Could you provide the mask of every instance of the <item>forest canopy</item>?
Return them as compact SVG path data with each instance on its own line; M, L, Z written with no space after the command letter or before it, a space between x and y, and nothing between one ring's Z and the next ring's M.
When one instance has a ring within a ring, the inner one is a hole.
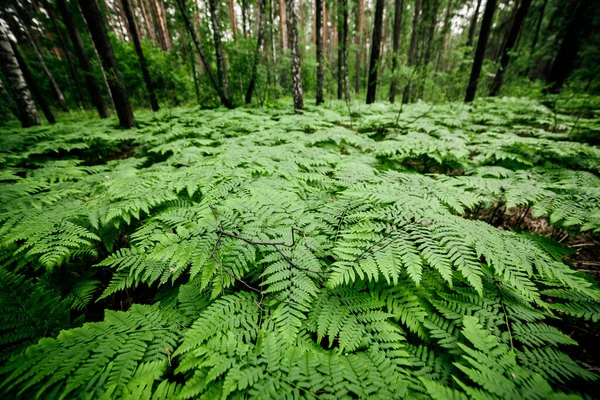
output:
M10 399L372 398L447 399L592 399L600 390L600 286L600 6L591 0L9 0L0 3L0 307L0 397Z

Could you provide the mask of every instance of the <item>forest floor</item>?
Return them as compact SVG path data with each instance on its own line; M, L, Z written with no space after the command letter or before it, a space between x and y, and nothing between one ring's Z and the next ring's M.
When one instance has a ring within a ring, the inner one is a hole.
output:
M115 117L105 120L76 116L58 124L23 130L12 124L0 128L0 243L34 246L30 241L44 241L42 236L27 237L27 230L11 238L10 214L17 203L40 209L54 206L63 199L77 198L84 208L74 207L71 212L88 218L92 227L114 223L116 228L152 216L152 210L166 202L178 202L178 190L192 195L206 186L233 185L232 179L210 180L226 169L234 176L242 169L250 171L248 177L260 188L262 176L302 176L303 181L291 185L324 188L322 194L333 201L330 179L347 188L377 176L401 171L404 185L465 219L484 221L498 229L523 234L590 280L600 281L600 98L547 99L544 104L530 99L499 98L479 100L470 105L460 103L399 105L375 104L370 106L333 102L321 108L309 106L302 115L294 115L287 105L279 104L260 109L204 110L195 107L136 113L139 129L117 130ZM556 320L550 323L581 344L564 350L586 370L600 374L600 327L595 317L578 319L555 310ZM113 304L89 305L86 321L101 320L102 308L126 309L129 304L151 301L151 295L130 289L127 293L114 295ZM43 255L38 261L46 270L70 262L66 253L47 254L30 250L29 257ZM106 252L129 245L131 232L116 234ZM128 208L112 214L109 206L126 202ZM587 383L575 389L591 393L599 386ZM105 290L107 277L98 277L101 288ZM95 262L107 254L95 254Z

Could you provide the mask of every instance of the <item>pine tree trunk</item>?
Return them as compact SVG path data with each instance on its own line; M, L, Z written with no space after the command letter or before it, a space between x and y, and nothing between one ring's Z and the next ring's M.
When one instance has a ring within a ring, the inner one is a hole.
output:
M55 79L52 73L48 67L39 48L39 41L35 39L30 28L32 22L24 9L16 2L17 6L15 8L20 23L23 28L26 40L33 51L44 74L48 80L53 93L61 110L68 113L68 108L64 96Z
M522 27L525 21L530 6L533 0L522 0L512 25L508 33L502 55L499 68L495 76L490 92L489 96L497 96L504 82L504 74L510 60L510 52L514 47Z
M359 93L360 89L361 61L362 43L363 26L364 14L364 0L358 0L358 6L357 25L355 39L356 52L355 59L355 74L354 87L355 93Z
M67 30L80 66L84 75L86 85L92 101L92 103L97 110L100 118L104 118L108 117L109 113L103 98L102 97L98 83L93 75L90 61L85 51L83 41L77 28L74 22L66 0L56 0L57 6L62 18L64 24Z
M413 17L412 24L412 29L410 46L408 60L408 65L416 68L418 63L417 51L417 47L418 43L417 41L419 30L419 22L421 10L422 0L415 0L415 4ZM408 82L404 89L403 96L403 103L407 104L410 100L411 82Z
M45 98L42 94L37 85L37 83L33 77L27 64L21 55L15 43L10 42L11 46L19 67L26 82L30 90L33 97L37 102L47 120L50 124L54 124L56 121L54 116Z
M484 13L478 41L474 60L468 84L465 98L465 102L471 102L474 100L483 63L486 48L496 6L496 0L487 0L487 2Z
M337 99L341 101L343 94L343 74L342 70L343 58L343 51L341 43L337 47L337 71L336 75L337 85ZM342 16L343 0L335 0L334 4L336 11L336 31L340 33L343 38Z
M108 84L113 98L121 127L127 129L132 128L136 126L132 109L124 86L122 82L121 77L114 54L112 47L109 40L105 26L102 22L102 18L96 0L79 0L80 8L88 26L93 41L99 54L103 68L107 75Z
M235 7L234 0L228 0L229 10L229 14L230 22L232 27L232 31L234 40L236 40L237 36L237 26L235 12Z
M475 34L478 18L479 12L482 2L482 0L477 0L477 2L475 10L471 20L468 33L468 37L467 41L466 46L472 47Z
M342 5L342 41L341 45L342 49L342 63L343 85L344 96L346 101L350 101L349 76L348 49L348 0L339 0Z
M399 53L400 39L402 28L402 16L404 5L402 0L395 0L395 8L393 38L393 46L392 65L391 69L392 75L392 79L390 87L389 98L390 103L394 103L397 90L398 82L398 78L396 74L396 69L398 64L399 58Z
M11 92L12 98L16 105L17 114L23 128L40 125L40 121L36 107L29 89L14 53L7 33L4 27L0 23L0 67L6 78L8 87Z
M264 19L265 15L265 4L266 0L259 0L259 12L258 31L257 42L254 56L251 79L246 93L245 100L246 104L250 104L252 100L253 93L255 88L257 76L257 68L260 61L261 47L263 46L264 38L265 23Z
M532 57L538 42L539 35L545 12L547 6L548 0L543 0L543 1L538 18L534 35L531 46L530 55L530 57Z
M177 3L184 20L185 25L192 39L203 64L206 72L221 101L221 104L230 109L233 109L233 104L220 85L220 83L216 78L210 66L210 63L198 38L196 32L185 8L185 0L177 0Z
M152 42L157 43L157 41L155 29L152 18L148 12L147 11L146 0L139 0L140 6L142 13L143 18L146 26L146 30L150 39Z
M299 43L296 12L294 0L286 0L287 22L288 40L288 44L291 51L293 92L294 108L296 112L304 109L303 102L302 77L300 58Z
M439 53L436 68L437 72L438 71L442 70L444 66L444 59L448 49L448 39L450 28L450 24L452 15L451 10L452 10L453 0L448 0L444 20L442 31L442 45Z
M163 51L170 51L170 39L168 31L166 28L166 24L163 20L163 16L162 14L163 8L161 7L162 3L158 0L150 0L150 5L153 17L155 24L158 40L160 46Z
M213 31L213 35L215 47L217 70L217 76L219 80L219 84L223 92L228 99L230 98L225 56L221 40L222 35L221 34L219 11L220 3L216 0L208 0L209 7L211 14L211 20Z
M129 30L140 64L144 81L149 94L152 111L158 111L159 107L154 89L154 85L148 70L147 64L140 41L139 36L130 4L128 0L121 0L123 11L129 26Z
M418 98L422 98L424 91L425 81L427 74L427 69L431 60L431 56L435 42L435 32L437 24L437 17L439 5L439 0L424 0L423 17L422 22L424 23L423 30L423 43L425 48L419 63L419 81L417 95Z
M280 46L283 54L286 47L287 37L288 37L287 30L286 13L285 4L284 0L279 0L279 12L280 34Z
M567 30L552 66L546 82L551 85L544 91L548 93L559 93L572 71L579 52L581 47L581 41L583 34L589 22L589 18L593 13L592 6L593 0L579 0L573 17L568 25Z
M316 0L316 35L315 39L316 41L316 48L317 70L317 77L316 100L316 105L319 105L323 103L323 94L324 76L323 53L323 35L322 31L323 25L323 0Z
M383 12L385 1L383 0L377 0L376 5L371 48L371 54L368 75L368 84L367 89L366 104L370 104L375 102L376 94L378 70L379 66L381 46L382 36Z
M70 74L77 89L78 101L82 108L85 104L85 97L77 71L70 53L66 42L61 32L53 10L51 6L47 0L43 0L43 4L44 8L47 12L51 20L54 30L56 34L59 39L60 44L68 64Z

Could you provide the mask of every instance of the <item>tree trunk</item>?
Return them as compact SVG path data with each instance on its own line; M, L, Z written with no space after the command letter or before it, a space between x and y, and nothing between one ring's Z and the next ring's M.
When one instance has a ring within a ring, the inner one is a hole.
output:
M159 107L154 89L154 85L148 70L147 64L140 41L139 36L130 4L128 0L121 0L123 10L129 26L129 30L140 64L144 81L149 94L152 111L158 111Z
M323 36L322 32L323 24L323 0L316 0L316 32L315 36L316 44L317 73L316 103L317 106L323 103L324 68L323 63Z
M265 4L266 0L259 0L259 11L258 32L257 41L252 69L252 73L249 85L246 93L245 100L246 104L251 104L253 92L255 88L257 76L257 68L260 61L261 47L263 46L265 25L264 21L265 13Z
M395 103L395 97L397 92L398 78L396 74L396 69L398 64L400 39L402 27L402 16L404 5L402 0L395 0L395 9L393 37L393 46L392 65L391 69L392 75L392 79L390 87L389 98L390 103Z
M530 56L531 57L533 56L538 40L540 31L548 1L549 0L543 0L543 1L538 18L534 35L533 40L531 45Z
M356 94L360 91L360 76L361 68L360 66L361 62L362 40L363 29L364 11L364 0L358 0L358 6L357 25L355 39L356 52L355 59L355 75L354 88Z
M236 40L237 36L237 26L235 12L235 7L234 0L228 0L229 10L229 14L230 22L232 27L232 31L234 40Z
M412 66L416 68L418 63L417 50L417 41L419 30L419 22L421 10L422 0L416 0L415 3L413 18L412 23L412 29L410 46L408 60L408 65ZM403 103L407 104L410 100L411 82L408 82L404 89L403 96Z
M371 54L368 75L368 80L366 104L370 104L375 102L376 95L377 81L381 47L382 33L383 12L385 1L383 0L377 0L376 5L374 23L372 40L371 45Z
M20 53L15 43L10 42L11 46L19 67L26 82L30 90L33 97L37 102L47 120L50 124L54 124L56 121L54 116L45 98L42 94L37 85L37 83L33 77L27 64L20 54Z
M209 78L219 97L222 105L230 109L233 109L233 104L220 85L220 82L216 78L212 70L208 59L196 34L196 32L185 8L185 0L177 0L177 3L184 20L184 22L189 33L199 54L205 70L209 77Z
M110 88L121 127L127 129L135 127L135 122L133 112L124 86L122 82L121 77L114 54L112 47L109 40L105 26L102 22L102 18L96 0L79 0L80 8L88 26L93 41L98 51L103 68L107 75L108 83Z
M0 23L0 66L6 78L8 87L11 92L12 98L16 105L17 115L23 128L40 125L40 120L32 96L11 46L10 40L4 27Z
M487 2L484 13L478 41L474 60L468 84L465 98L465 102L471 102L474 100L477 89L479 77L480 75L490 31L496 6L496 0L487 0Z
M145 5L146 0L141 0L139 1L142 14L143 18L145 22L146 28L146 30L150 39L155 43L157 42L155 27L153 23L152 18L147 11L146 4Z
M343 49L341 43L337 47L337 72L336 76L337 84L337 99L341 101L343 94L343 74L342 70L343 58ZM336 9L336 30L343 36L342 16L343 0L335 0L334 5Z
M17 6L15 8L17 16L23 28L23 31L26 39L33 51L39 63L42 70L48 81L60 108L63 112L68 112L68 108L64 96L55 79L52 73L48 67L40 50L38 45L39 41L36 41L30 28L32 21L27 14L17 2Z
M294 0L286 0L287 21L288 39L288 44L291 51L292 67L293 98L295 111L303 110L303 101L302 76L300 58L299 43L296 12L294 6Z
M342 63L343 85L344 96L346 101L350 101L349 76L348 49L348 0L339 0L342 4L342 46Z
M471 20L468 33L468 37L467 41L466 46L472 47L475 34L478 19L479 11L481 6L482 0L477 0L477 2L475 10L471 19Z
M591 15L593 15L592 4L593 0L580 0L577 5L574 15L568 25L566 33L564 37L557 55L553 63L546 82L550 85L544 92L549 93L559 93L572 71L581 46L581 40Z
M70 74L76 86L77 90L78 97L78 101L82 107L85 105L85 97L82 86L70 53L66 42L61 32L53 10L51 6L47 0L43 0L43 3L42 3L50 18L55 32L58 38L67 62L69 69Z
M527 16L528 10L533 0L522 0L512 25L508 33L502 55L499 68L495 76L490 92L489 96L497 96L504 82L504 74L510 60L510 53L516 42L519 34Z
M90 61L85 51L83 41L77 28L74 22L66 0L56 0L57 6L62 18L64 24L67 30L80 66L83 71L85 82L91 98L92 103L97 110L100 118L106 118L109 114L105 103L102 97L98 83L93 75Z
M279 13L280 35L280 46L283 54L286 47L286 43L288 35L286 29L287 29L285 4L284 0L279 0Z
M216 0L208 0L208 2L211 14L211 19L213 31L213 36L215 44L215 48L217 69L217 76L219 80L219 84L223 92L229 100L230 96L228 82L225 56L221 40L221 34L219 12L220 3Z
M243 0L241 1L242 21L242 29L244 37L245 38L249 37L248 36L248 28L247 28L250 23L247 13L248 11L248 7L247 0ZM259 18L264 19L265 14L262 14L262 16L260 15L259 16ZM259 7L259 14L260 14L260 9L260 4ZM250 30L251 32L251 28L250 26ZM260 20L259 23L260 25Z
M442 30L442 46L440 51L438 57L436 68L437 71L443 69L444 59L446 53L448 49L448 39L450 28L450 24L452 15L451 10L452 10L453 0L448 0L447 6L445 14L443 27Z
M164 8L162 4L161 0L150 0L151 9L155 22L156 29L159 43L163 51L169 51L171 48L170 38L168 29L164 13Z

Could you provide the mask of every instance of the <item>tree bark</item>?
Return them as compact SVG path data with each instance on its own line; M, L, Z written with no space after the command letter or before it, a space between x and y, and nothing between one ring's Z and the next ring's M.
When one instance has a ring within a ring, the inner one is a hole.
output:
M168 28L166 22L166 18L164 14L164 7L161 0L150 0L150 4L152 13L154 18L158 39L160 46L163 51L169 51L171 48L170 38Z
M279 12L280 34L280 43L282 51L283 52L286 47L286 43L288 35L287 32L286 12L284 0L279 0Z
M549 86L544 92L549 93L559 93L573 70L577 57L581 47L581 40L589 21L589 17L593 14L592 6L593 0L579 0L573 17L569 23L566 32L547 79Z
M42 94L37 85L37 83L33 77L27 64L21 55L15 43L10 42L12 49L20 69L33 97L37 102L47 120L50 124L54 124L56 121L54 116L45 98Z
M348 0L338 0L342 5L342 38L341 42L342 54L342 60L343 88L344 96L346 101L350 101L349 76L348 49Z
M234 40L236 40L237 36L237 26L235 12L235 5L234 0L228 0L229 10L229 17L232 28L232 31Z
M215 47L217 70L217 76L219 80L219 84L227 98L231 99L229 91L225 56L221 40L222 35L220 26L219 9L220 5L218 0L208 0L208 2L211 14L211 21L213 29L213 35Z
M376 4L371 50L371 54L368 75L368 80L366 104L370 104L375 102L376 95L377 81L381 46L382 32L383 12L385 1L383 0L377 0Z
M534 35L531 46L530 55L530 57L532 57L538 42L539 35L545 12L547 6L548 0L543 0L543 1L538 18Z
M444 20L442 31L442 46L439 53L436 68L437 71L443 69L444 59L448 49L448 39L450 28L450 24L452 15L451 10L452 10L453 0L448 0Z
M316 103L317 106L323 103L324 68L323 63L323 36L322 32L323 24L323 0L316 0L316 38L315 36L316 44L317 74Z
M465 102L471 102L474 100L483 63L485 52L496 7L496 0L487 0L487 2L484 13L478 41L474 60L468 84L465 98Z
M395 8L393 38L393 46L392 65L391 69L392 75L392 79L390 87L389 98L390 103L395 103L395 97L397 92L398 78L396 74L396 69L398 64L400 39L402 27L402 16L404 5L402 0L395 0Z
M208 59L198 38L196 32L185 8L185 0L177 0L177 3L184 20L184 22L198 52L207 74L220 99L222 105L230 109L233 109L233 104L220 85L220 83L214 75Z
M80 8L88 26L93 41L98 51L103 68L107 75L108 84L113 98L121 127L125 129L129 129L136 126L134 116L125 88L122 82L121 77L114 54L112 47L109 40L105 26L102 22L102 18L96 0L79 0Z
M415 3L413 18L412 23L412 29L410 46L408 60L408 65L416 68L418 63L417 50L418 42L417 42L419 30L419 24L422 2L422 0L416 0ZM403 103L407 104L410 100L411 82L408 82L404 89L403 96Z
M155 43L157 42L155 27L153 23L152 18L148 12L147 13L146 3L145 5L146 0L139 0L140 6L142 13L143 18L145 22L146 30L150 39Z
M265 4L266 0L259 0L259 12L258 31L257 42L254 57L252 69L252 73L251 77L246 94L245 99L246 104L250 104L252 100L253 93L255 88L257 76L257 68L260 61L261 47L263 46L265 25L264 23L265 11Z
M360 91L360 83L361 63L362 41L363 28L364 12L364 0L358 0L358 6L357 25L355 39L356 52L355 59L355 73L354 88L356 94Z
M481 6L482 0L477 0L477 2L475 10L471 19L471 20L468 33L468 37L467 41L466 46L472 47L475 34L478 19L479 11Z
M57 6L72 43L77 58L84 75L86 85L92 101L92 103L97 110L100 118L104 118L108 117L109 113L103 98L102 97L98 83L93 75L90 61L85 51L83 41L79 32L74 22L66 0L56 0Z
M48 67L40 50L38 45L39 41L35 40L34 36L30 28L32 22L25 10L22 9L20 5L16 2L17 6L15 8L16 14L22 25L26 41L28 42L34 53L44 74L48 80L53 93L61 110L65 112L69 110L63 94L56 81L52 73Z
M294 6L294 0L286 0L287 21L288 39L288 45L291 51L292 67L293 98L294 102L294 108L296 112L304 109L303 102L302 77L300 58L299 43L296 12Z
M533 0L522 0L515 18L506 38L502 56L500 61L500 65L493 82L489 96L497 96L504 82L504 74L510 60L510 52L514 46L527 16L528 10Z
M40 121L36 107L31 94L12 48L10 40L4 27L0 23L0 66L6 78L9 89L16 106L17 115L23 128L40 125Z
M47 0L42 0L44 9L46 10L50 18L55 32L58 38L67 62L69 69L70 74L76 86L77 90L78 97L78 101L82 107L85 105L85 97L81 83L71 55L68 48L67 44L63 36L61 31L57 20L51 5L49 4Z
M139 36L130 4L128 0L121 0L123 10L129 26L129 30L139 61L144 81L149 94L151 107L154 112L158 111L159 107L154 89L154 85L148 70L147 64L140 41Z

